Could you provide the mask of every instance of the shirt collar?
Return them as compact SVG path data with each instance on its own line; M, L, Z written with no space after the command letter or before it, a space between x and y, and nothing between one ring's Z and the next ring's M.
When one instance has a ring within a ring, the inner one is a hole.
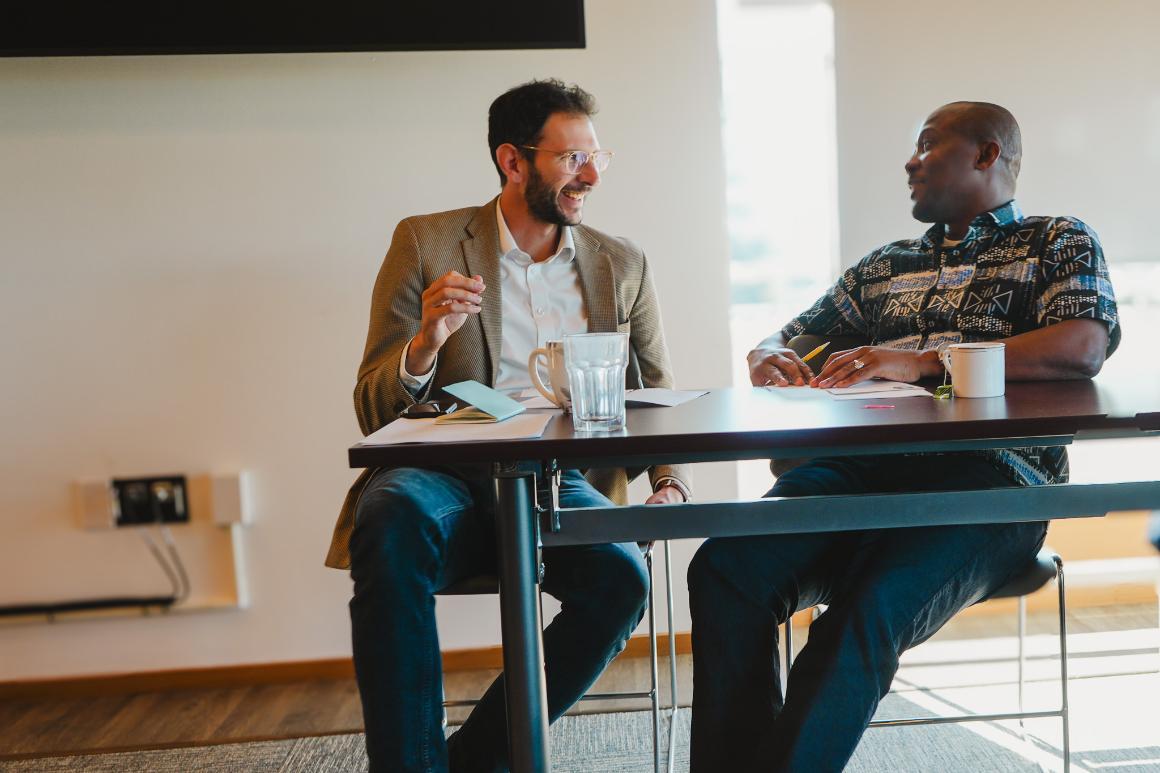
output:
M978 216L972 222L972 226L1002 227L1010 225L1023 219L1023 215L1017 203L1012 199L1004 204Z
M502 256L525 264L531 262L531 256L519 247L509 229L497 198L496 203L496 215L499 234L499 243ZM575 251L572 228L568 226L562 226L560 230L560 236L555 253L549 257L548 261L557 260L562 263L568 263L574 259Z
M1016 201L1013 199L995 208L980 214L972 220L962 241L967 242L978 237L981 229L1001 228L1023 220L1023 214ZM936 223L925 233L923 239L931 245L942 243L945 233L945 223Z

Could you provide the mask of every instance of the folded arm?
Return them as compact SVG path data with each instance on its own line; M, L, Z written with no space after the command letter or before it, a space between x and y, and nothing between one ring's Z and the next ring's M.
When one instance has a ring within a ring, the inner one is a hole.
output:
M1105 360L1109 342L1108 324L1100 320L1072 319L1005 339L1006 349L1006 375L1008 380L1070 380L1091 378L1098 374Z

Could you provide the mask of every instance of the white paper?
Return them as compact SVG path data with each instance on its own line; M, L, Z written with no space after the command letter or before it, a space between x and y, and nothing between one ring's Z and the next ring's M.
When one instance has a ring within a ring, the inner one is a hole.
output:
M524 397L522 396L517 398L526 409L554 409L559 410L558 406L548 400L537 392L532 396Z
M878 392L865 392L853 394L830 394L831 398L835 400L846 400L895 399L915 397L932 397L931 393L921 390L898 390Z
M536 438L541 437L552 415L543 413L523 413L503 421L485 424L452 424L436 425L433 419L397 419L363 439L359 444L364 446L415 443L429 443Z
M707 394L707 390L675 390L660 388L645 388L626 391L626 404L630 407L647 407L652 406L673 407Z
M876 399L890 399L906 397L932 396L930 392L916 385L900 382L881 380L871 380L848 387L822 389L805 385L790 385L782 386L766 385L765 389L783 394L786 398L807 399L857 400Z
M913 390L922 388L908 382L899 382L882 379L870 379L846 387L836 388L827 388L827 392L839 394L851 394L863 392L875 392L899 390Z
M833 399L840 400L871 399L891 399L907 397L933 396L920 386L904 382L899 382L880 379L872 379L842 388L830 388L825 390Z
M778 393L784 396L785 398L807 400L827 400L833 397L824 390L804 385L789 384L783 386L771 385L760 387L756 387L772 392Z

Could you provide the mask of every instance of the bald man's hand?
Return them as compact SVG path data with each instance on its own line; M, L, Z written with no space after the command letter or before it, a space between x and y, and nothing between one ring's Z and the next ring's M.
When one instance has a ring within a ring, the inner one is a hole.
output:
M877 378L903 382L913 382L925 377L937 376L942 370L938 361L937 350L916 351L891 349L886 347L864 346L832 354L816 377L810 382L811 386L822 388L838 388L847 387L871 378Z
M755 386L772 386L805 385L815 376L808 365L789 347L758 347L747 354L747 361L750 372L751 384Z

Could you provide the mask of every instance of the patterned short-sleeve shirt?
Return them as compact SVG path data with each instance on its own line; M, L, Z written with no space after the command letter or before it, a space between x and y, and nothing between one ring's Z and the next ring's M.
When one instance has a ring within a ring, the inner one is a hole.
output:
M1098 236L1081 221L1068 217L1023 217L1014 200L973 219L966 237L958 244L944 246L944 226L938 223L918 239L902 240L877 249L849 269L813 306L781 329L786 340L803 333L819 335L858 335L879 346L913 350L939 348L952 343L1002 339L1071 319L1092 319L1106 322L1109 332L1108 356L1117 348L1121 334L1113 289ZM982 451L1018 484L1064 483L1068 475L1066 450L1061 447Z

